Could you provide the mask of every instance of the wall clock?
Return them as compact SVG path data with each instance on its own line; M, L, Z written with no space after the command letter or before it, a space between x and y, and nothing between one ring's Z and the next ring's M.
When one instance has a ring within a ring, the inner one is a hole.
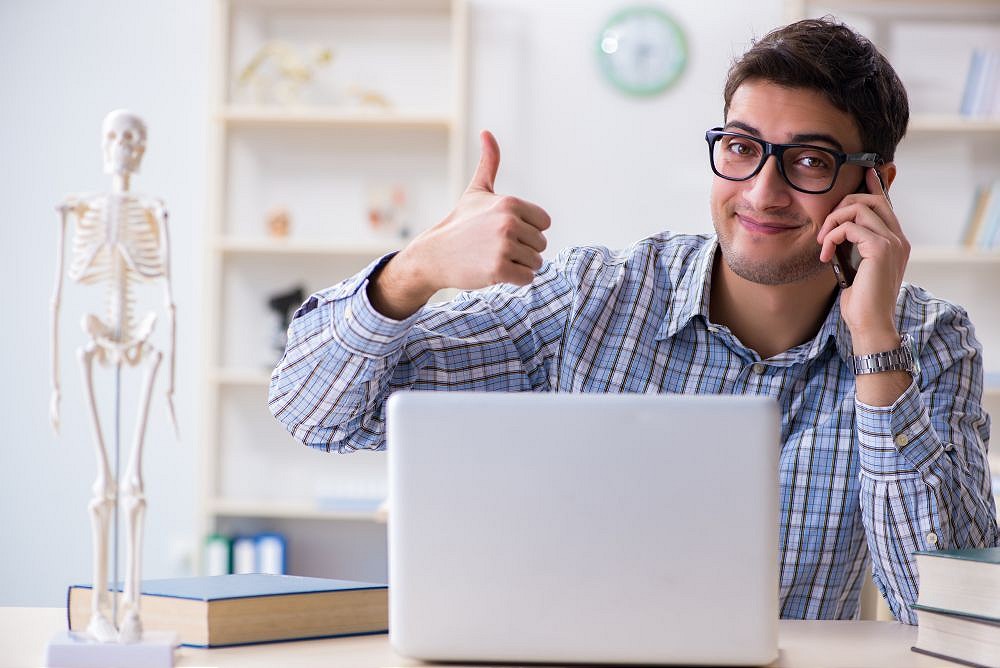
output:
M663 92L676 82L684 70L687 60L687 43L683 32L679 26L666 12L651 6L630 6L616 13L606 22L599 36L597 52L601 68L606 78L617 88L626 94L638 96L651 96Z

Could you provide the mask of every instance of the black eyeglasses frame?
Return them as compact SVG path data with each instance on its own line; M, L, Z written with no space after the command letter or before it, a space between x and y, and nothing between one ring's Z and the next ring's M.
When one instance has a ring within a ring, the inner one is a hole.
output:
M741 133L728 131L720 126L706 131L705 138L708 145L710 164L713 172L721 178L737 182L749 180L754 177L761 171L769 156L775 156L778 170L784 181L794 190L807 194L824 194L832 190L836 183L842 165L857 165L869 168L880 166L883 162L879 155L873 152L847 153L826 147L800 143L786 144L771 143L754 136ZM805 148L819 150L833 156L836 165L830 185L822 190L809 190L793 184L784 171L783 155L786 150L794 148ZM733 136L749 140L763 147L763 154L757 167L745 177L730 177L719 172L714 163L714 144L724 136Z

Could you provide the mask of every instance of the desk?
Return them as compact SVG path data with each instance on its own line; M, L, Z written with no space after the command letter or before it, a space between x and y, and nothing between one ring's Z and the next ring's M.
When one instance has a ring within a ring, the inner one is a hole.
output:
M958 665L911 652L909 647L915 642L916 628L892 622L866 621L783 621L779 625L779 643L781 655L772 668L954 668ZM260 668L279 666L286 668L392 668L427 665L400 657L393 652L385 635L270 644L208 650L183 647L176 652L176 666ZM40 667L48 638L66 626L65 610L59 608L22 608L0 607L0 665L4 668Z

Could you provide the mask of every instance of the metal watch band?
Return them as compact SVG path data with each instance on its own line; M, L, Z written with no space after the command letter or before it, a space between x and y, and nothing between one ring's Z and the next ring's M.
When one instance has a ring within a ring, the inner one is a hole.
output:
M853 356L854 375L860 375L893 371L905 371L912 374L915 366L911 347L908 340L904 338L899 348L889 351Z

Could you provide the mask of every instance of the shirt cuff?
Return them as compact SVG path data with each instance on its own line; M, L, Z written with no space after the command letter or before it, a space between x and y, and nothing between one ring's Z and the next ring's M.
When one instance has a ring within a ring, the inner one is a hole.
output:
M329 300L330 330L334 339L351 352L373 358L383 357L398 349L422 312L422 308L404 320L395 320L378 312L370 302L367 291L370 277L396 254L390 253L374 262L352 280L339 286L336 294L320 295Z
M861 472L875 478L892 479L911 476L915 473L926 479L931 473L930 466L944 451L940 439L932 426L928 412L915 382L911 383L905 392L889 407L870 406L856 399L856 421L859 440Z

